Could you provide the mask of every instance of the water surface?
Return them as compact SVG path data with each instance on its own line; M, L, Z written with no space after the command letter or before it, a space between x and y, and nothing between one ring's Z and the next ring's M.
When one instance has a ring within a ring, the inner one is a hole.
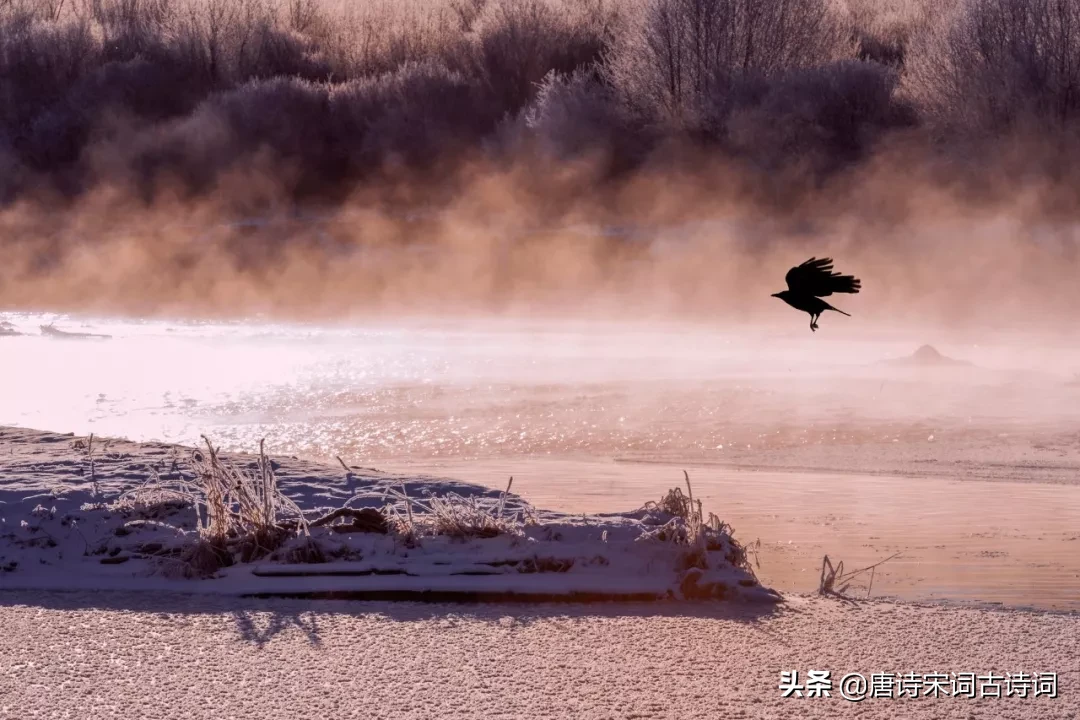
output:
M1080 485L955 480L959 448L967 462L1008 465L1013 479L1038 481L1037 464L1001 444L1003 438L1028 431L1055 438L1049 449L1066 464L1080 424L1080 389L1068 384L1080 361L1077 347L1002 340L984 344L938 343L939 350L975 365L926 371L880 364L911 353L924 339L902 334L865 337L837 323L813 335L801 327L781 330L665 325L500 321L320 327L259 323L194 323L6 314L3 318L28 335L0 338L0 424L191 444L204 432L225 449L252 450L264 436L272 453L376 465L389 470L424 469L501 487L512 473L516 489L539 506L582 513L632 509L682 482L681 469L691 470L696 495L749 542L761 538L761 576L781 589L814 589L823 555L860 567L902 552L875 574L875 590L913 597L954 597L1059 607L1080 604ZM809 449L832 452L833 463L861 470L844 474L753 472L724 465L738 452L742 464ZM883 447L894 465L909 451L943 478L879 477ZM65 340L40 336L39 325L55 321L61 329L108 334L110 339Z

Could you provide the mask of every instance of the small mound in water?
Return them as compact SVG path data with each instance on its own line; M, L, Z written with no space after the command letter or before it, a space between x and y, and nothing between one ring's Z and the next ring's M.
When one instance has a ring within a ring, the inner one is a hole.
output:
M968 361L946 357L931 345L923 345L910 356L900 358L883 360L885 364L915 367L971 366L973 365Z

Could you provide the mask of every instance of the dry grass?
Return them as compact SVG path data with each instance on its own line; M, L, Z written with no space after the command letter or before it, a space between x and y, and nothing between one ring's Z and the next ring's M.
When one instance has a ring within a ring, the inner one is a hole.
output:
M709 565L709 553L719 551L730 566L744 570L756 578L754 569L757 564L756 550L761 541L746 547L735 539L733 528L711 512L705 518L700 500L694 500L688 473L684 470L687 493L676 487L668 491L659 502L650 501L644 506L644 510L654 510L671 519L660 527L642 536L641 540L659 540L687 546L680 560L680 570L692 568L708 569ZM751 553L755 559L751 563Z
M207 453L193 455L192 462L196 475L188 484L196 501L199 535L191 561L205 561L206 565L192 564L196 569L210 567L227 552L245 562L269 555L298 533L310 538L309 526L298 506L280 491L272 465L261 440L256 472L250 473L222 460L208 439L203 435L207 448Z
M291 516L302 531L308 535L308 527L302 512L295 503L280 492L271 462L265 452L264 441L260 441L260 446L256 472L252 474L222 460L207 438L203 436L208 453L193 456L193 464L196 474L192 484L201 499L199 505L200 533L210 538L247 535L256 536L266 535L281 527L280 522L285 516Z
M196 500L183 480L180 455L175 448L169 454L167 475L176 475L176 480L163 478L158 469L152 469L148 478L139 486L124 492L114 501L107 506L109 510L120 513L127 517L134 516L141 520L163 520L178 511L195 506Z
M141 520L163 520L176 512L193 506L194 502L189 493L175 490L164 486L158 474L154 473L141 487L126 492L107 506L110 511L120 513L126 517L135 517Z
M400 490L389 489L384 497L394 501L385 506L384 513L389 519L391 527L408 542L417 542L424 536L446 536L458 539L490 538L502 535L520 535L524 524L530 520L531 516L527 509L520 509L509 515L505 514L505 501L513 482L513 477L502 495L498 502L493 504L488 498L465 497L455 493L429 497L423 500L410 497L403 483Z
M292 554L312 562L320 561L321 553L311 539L309 525L299 507L280 491L272 465L261 440L255 471L250 472L222 459L209 440L203 436L207 449L193 451L189 462L192 475L177 472L177 478L165 480L156 471L142 486L121 496L114 505L115 509L152 519L162 518L183 507L194 507L197 531L193 540L184 546L178 560L182 575L206 577L237 561L248 562L267 556L295 538L302 538L301 547L293 549Z
M828 556L824 556L822 566L818 593L823 595L851 602L861 599L849 594L856 578L865 577L869 572L865 595L862 599L869 599L872 588L876 568L900 555L900 553L896 553L871 566L847 572L844 571L844 564L841 560L834 566Z

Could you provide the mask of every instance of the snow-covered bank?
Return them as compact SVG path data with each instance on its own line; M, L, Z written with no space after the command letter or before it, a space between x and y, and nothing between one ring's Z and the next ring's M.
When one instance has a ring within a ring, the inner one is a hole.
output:
M0 588L156 590L237 594L347 594L368 597L455 597L467 599L612 599L721 598L776 602L780 597L758 583L746 552L720 520L708 517L680 491L628 513L581 516L534 510L517 495L441 478L396 476L368 468L330 468L294 459L242 456L218 457L214 451L0 428Z

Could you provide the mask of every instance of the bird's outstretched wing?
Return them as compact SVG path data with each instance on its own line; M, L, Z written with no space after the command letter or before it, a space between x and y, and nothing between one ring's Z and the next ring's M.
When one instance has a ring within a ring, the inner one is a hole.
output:
M800 265L791 268L785 277L789 290L794 293L822 297L837 293L858 293L861 288L860 280L851 275L842 275L837 272L833 272L833 260L829 258L818 259L813 257Z

